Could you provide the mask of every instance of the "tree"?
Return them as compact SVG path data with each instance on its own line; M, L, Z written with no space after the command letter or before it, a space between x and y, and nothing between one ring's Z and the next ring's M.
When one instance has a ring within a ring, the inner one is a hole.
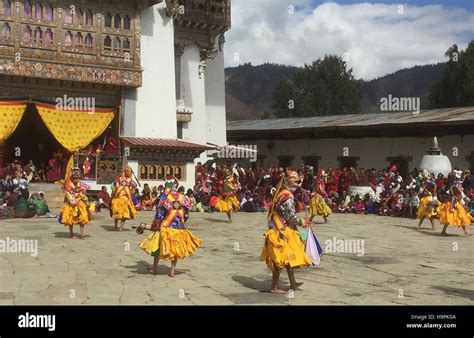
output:
M276 117L280 118L285 117L304 117L326 115L336 115L354 113L360 113L360 103L362 96L362 90L359 82L355 80L352 74L352 68L348 70L346 62L339 57L331 55L315 61L309 65L305 64L305 66L297 72L293 78L283 78L275 90L273 107Z
M438 108L457 107L470 106L474 105L474 39L464 51L460 51L456 43L448 49L445 54L449 59L442 79L434 83L430 88L429 100L431 108Z

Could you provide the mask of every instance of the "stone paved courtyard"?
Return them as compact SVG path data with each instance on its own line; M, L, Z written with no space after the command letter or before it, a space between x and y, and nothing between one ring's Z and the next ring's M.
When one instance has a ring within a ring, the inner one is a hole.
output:
M6 253L0 254L0 304L74 304L227 305L238 304L387 305L405 304L474 305L474 299L474 238L463 238L461 229L450 228L451 236L441 238L439 225L436 233L431 233L426 222L423 232L413 230L416 220L373 216L343 215L332 215L328 224L314 224L315 231L324 248L327 239L364 239L365 255L360 257L353 253L326 253L322 258L322 266L297 270L297 278L305 284L292 296L279 296L268 293L272 276L264 263L259 261L265 227L266 214L237 213L233 224L228 225L224 214L191 214L189 226L193 233L203 240L203 245L194 256L178 264L178 273L174 279L167 276L169 263L160 263L158 276L147 274L147 267L153 260L136 246L145 235L139 235L130 229L122 233L113 232L113 223L106 212L101 212L87 228L89 237L69 239L67 230L54 219L12 220L0 221L0 239L36 239L40 242L38 255ZM153 212L141 212L135 224L153 218ZM286 275L282 274L284 287L288 288Z

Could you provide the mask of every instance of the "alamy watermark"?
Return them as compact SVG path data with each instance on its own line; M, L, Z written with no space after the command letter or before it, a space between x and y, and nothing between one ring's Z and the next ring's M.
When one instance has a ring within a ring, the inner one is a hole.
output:
M5 239L0 239L0 253L3 254L11 253L14 254L29 254L33 257L37 257L38 253L38 240L34 239L15 239L8 237Z
M230 145L226 146L217 148L218 152L217 157L221 159L248 159L252 162L257 162L257 157L258 149L257 145Z
M26 312L25 314L18 317L18 328L45 328L51 332L55 331L56 327L56 319L55 315L36 315Z
M361 239L337 239L335 236L331 239L327 239L325 242L325 253L344 253L355 254L359 257L365 256L365 240Z
M68 97L66 94L62 97L57 97L55 101L56 103L56 109L62 111L83 111L87 112L91 114L95 113L96 109L96 104L95 97Z
M417 115L420 111L420 97L393 97L391 94L386 97L382 97L380 100L380 110L385 112L386 111L391 112L393 111L398 112L412 112Z

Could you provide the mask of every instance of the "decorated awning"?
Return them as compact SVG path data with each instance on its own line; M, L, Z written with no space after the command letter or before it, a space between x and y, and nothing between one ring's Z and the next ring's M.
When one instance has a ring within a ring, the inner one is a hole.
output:
M26 109L27 103L24 101L0 101L0 144L7 140L13 133L16 129L22 118Z
M49 130L60 144L70 152L75 152L86 147L102 134L114 119L115 113L115 109L100 109L96 108L92 111L69 109L61 109L53 105L44 104L40 103L36 103L36 107L42 119Z
M114 119L115 115L115 111L113 108L101 109L93 107L93 110L81 110L65 106L62 108L56 105L28 101L0 101L0 144L4 142L11 136L18 126L26 110L27 105L30 103L34 104L41 118L49 130L58 142L70 152L75 152L86 147L102 134Z
M189 162L193 162L203 151L216 149L216 147L177 139L155 138L123 137L121 139L124 146L129 148L128 159L132 160L147 161L156 161L180 163Z

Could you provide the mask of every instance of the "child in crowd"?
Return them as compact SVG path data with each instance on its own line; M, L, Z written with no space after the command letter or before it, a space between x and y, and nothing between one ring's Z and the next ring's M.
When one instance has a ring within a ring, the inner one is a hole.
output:
M355 213L358 214L364 214L365 212L365 207L363 202L358 195L357 195L355 199L354 205Z

